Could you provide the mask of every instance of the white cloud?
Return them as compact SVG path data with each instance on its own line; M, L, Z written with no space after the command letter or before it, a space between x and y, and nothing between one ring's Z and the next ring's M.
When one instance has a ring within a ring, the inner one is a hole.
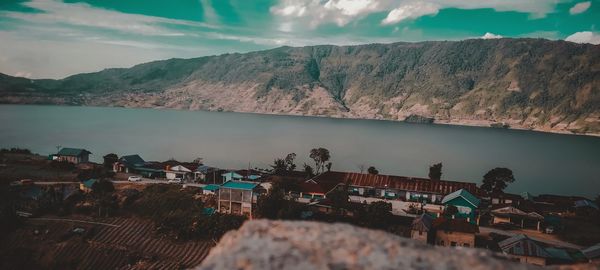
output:
M588 31L585 31L581 32L577 32L569 36L564 40L577 43L587 43L596 45L600 44L600 34L595 32Z
M586 1L588 2L581 2L576 4L571 8L569 9L569 13L572 15L583 13L589 9L591 5L591 1Z
M394 24L407 19L412 19L420 17L424 15L434 15L439 12L440 6L436 4L425 2L416 2L404 4L401 6L390 11L386 18L380 22L384 25Z
M12 18L21 19L31 23L36 23L49 25L56 24L64 24L76 26L93 27L130 33L145 35L168 36L182 36L187 33L178 32L168 28L164 25L181 25L204 28L216 28L216 26L198 22L183 20L170 19L159 17L133 14L129 14L93 7L87 4L81 3L65 3L57 1L39 0L28 1L22 4L43 12L27 13L8 11L0 12L0 15Z
M498 39L503 38L503 36L495 34L488 32L487 32L480 38L483 39Z
M488 0L484 1L466 0L282 0L277 4L271 7L271 13L279 16L282 21L297 21L301 19L308 25L313 28L321 24L334 23L340 26L344 26L351 22L375 13L386 12L387 16L381 23L385 25L397 23L407 19L417 18L426 15L437 14L441 9L448 8L470 9L491 8L498 11L514 11L528 13L535 18L540 18L553 11L557 3L564 0L536 0L532 1L518 0Z

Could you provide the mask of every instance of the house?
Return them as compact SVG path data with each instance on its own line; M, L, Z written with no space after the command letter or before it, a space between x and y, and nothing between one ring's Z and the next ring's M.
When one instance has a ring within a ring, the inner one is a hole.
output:
M244 177L241 175L233 171L229 171L229 172L221 174L223 182L224 183L230 181L241 181Z
M582 210L580 209L589 210L593 210L598 211L599 209L598 205L597 205L593 202L587 199L582 199L584 200L578 200L574 202L574 206L576 210Z
M54 155L53 159L59 161L64 161L69 162L74 164L78 164L84 162L88 162L89 160L89 155L92 153L89 151L84 149L74 148L62 148L58 153Z
M227 213L248 216L246 217L252 218L253 205L256 201L254 197L258 194L258 189L257 191L258 183L243 181L228 181L219 186L218 197L218 211L221 213Z
M507 223L511 223L518 226L522 228L533 228L541 231L541 223L545 217L534 211L526 212L519 209L511 206L495 209L491 211L492 219L492 224Z
M479 232L479 227L463 219L450 219L443 217L439 217L432 222L432 227L435 231L435 244L441 246L449 246L454 247L458 246L465 247L475 247L475 234Z
M223 180L223 182L232 181L256 181L260 179L261 177L260 172L259 172L255 170L238 170L236 171L230 171L226 173L222 174Z
M246 170L237 170L236 173L244 177L242 178L246 180L249 181L258 181L262 177L260 172L256 170L248 169Z
M464 189L460 189L445 196L442 200L442 204L447 207L452 206L456 207L458 211L455 215L455 217L460 218L466 218L470 222L475 223L475 212L479 205L481 201L471 193Z
M376 197L386 199L394 199L408 201L418 202L437 203L441 201L444 196L460 189L464 189L473 194L478 194L478 189L475 183L457 182L455 181L433 180L422 178L397 176L374 174L368 174L349 172L343 172L329 171L312 178L313 181L321 185L325 184L332 185L346 184L351 195L370 197Z
M139 174L147 178L158 178L164 176L164 172L162 169L162 164L158 164L155 162L147 162L137 154L129 155L123 156L117 160L113 165L113 172L121 172L128 173Z
M196 169L193 174L194 181L206 182L211 175L216 173L217 169L209 166L203 165L199 165ZM214 175L211 177L214 178Z
M205 195L212 195L216 194L219 190L220 186L218 185L213 184L209 184L202 188L204 196Z
M581 251L581 252L588 261L589 259L589 262L600 262L600 243L597 244L592 246L591 246L582 250Z
M411 228L411 238L423 243L429 243L433 244L433 238L435 237L434 232L432 227L434 218L430 215L425 213L419 216L413 220Z
M92 192L93 190L93 185L99 180L95 179L87 179L89 180L82 181L80 184L79 189L82 191L86 193Z
M493 193L484 197L484 198L489 204L493 206L498 205L507 205L518 206L524 200L525 200L523 196L521 195L514 194L508 193ZM529 197L531 195L527 193Z
M513 260L536 265L543 266L547 265L549 259L553 257L540 242L534 240L523 234L519 234L499 242L498 244L503 253L507 255L513 259Z
M143 167L146 163L139 155L135 154L133 155L129 155L123 156L118 159L118 161L113 164L113 172L135 173L137 172L137 168Z
M190 180L194 177L193 176L192 170L182 165L177 165L173 166L167 166L165 170L166 178L168 180L178 179L185 180Z

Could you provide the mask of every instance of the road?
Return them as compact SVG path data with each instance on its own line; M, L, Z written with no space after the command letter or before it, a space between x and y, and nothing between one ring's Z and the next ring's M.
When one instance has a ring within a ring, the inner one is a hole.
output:
M479 229L481 234L495 233L508 236L514 236L520 234L524 234L533 239L553 246L557 246L569 248L579 249L583 248L583 247L567 242L563 241L559 239L554 235L544 234L544 233L532 230L523 230L507 231L489 227L480 226Z
M142 178L142 180L140 181L133 182L125 180L113 180L112 182L115 184L137 184L141 185L156 184L167 184L167 180L158 180L154 179ZM47 182L37 181L33 183L36 185L62 185L75 184L79 184L79 182L68 182L54 181ZM194 183L184 183L178 185L183 185L197 187L202 187L206 186L206 184Z

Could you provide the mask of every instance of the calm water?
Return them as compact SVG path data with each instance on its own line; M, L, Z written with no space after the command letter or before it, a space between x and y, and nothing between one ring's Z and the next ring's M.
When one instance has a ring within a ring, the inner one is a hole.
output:
M42 154L49 154L56 151L56 145L85 148L93 152L92 159L100 162L103 155L112 152L122 155L139 153L145 160L165 160L171 158L179 160L191 160L202 156L207 164L228 168L262 167L267 167L275 157L281 157L291 152L298 153L298 165L308 161L308 151L314 147L325 147L331 151L334 170L356 171L359 164L375 165L381 173L426 177L429 165L435 162L443 162L443 179L478 182L489 169L496 167L507 167L512 169L517 180L507 190L513 192L529 191L534 194L546 193L583 195L594 198L600 191L600 138L484 128L411 124L385 121L333 119L308 117L278 116L217 112L200 112L165 110L85 107L0 105L0 147L25 147Z

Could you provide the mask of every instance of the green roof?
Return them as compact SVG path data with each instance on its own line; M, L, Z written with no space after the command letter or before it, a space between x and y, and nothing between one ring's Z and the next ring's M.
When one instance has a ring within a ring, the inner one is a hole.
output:
M219 185L211 184L204 186L203 189L203 190L214 191L218 190L220 187Z
M445 196L442 201L442 204L446 204L446 203L459 197L461 197L471 204L475 207L478 207L480 203L480 200L472 194L468 192L468 191L464 189L460 189Z
M250 182L234 181L228 181L221 185L223 186L221 187L234 189L251 190L253 189L259 184Z
M92 153L84 149L74 148L62 148L57 154L57 155L62 156L78 156L86 154L90 154Z
M92 188L93 184L97 182L99 180L95 179L90 179L83 181L84 186L86 186L88 188Z

